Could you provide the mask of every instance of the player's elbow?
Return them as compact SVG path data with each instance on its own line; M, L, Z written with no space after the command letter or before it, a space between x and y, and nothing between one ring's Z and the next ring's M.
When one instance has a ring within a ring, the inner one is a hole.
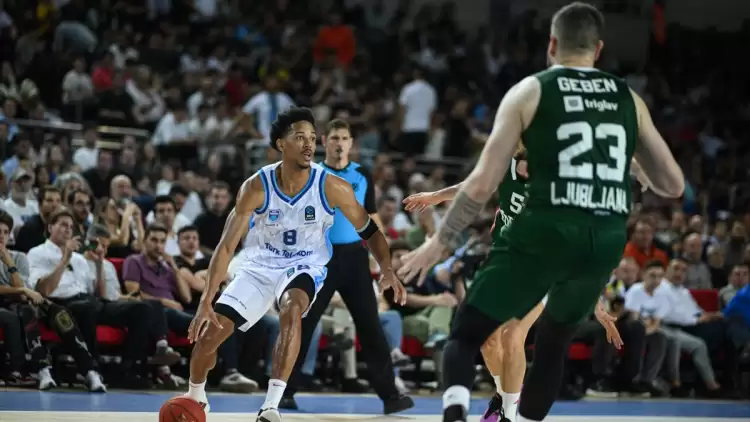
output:
M673 177L669 177L664 180L660 188L658 193L667 198L680 198L684 193L685 187L685 183L684 178L681 173Z

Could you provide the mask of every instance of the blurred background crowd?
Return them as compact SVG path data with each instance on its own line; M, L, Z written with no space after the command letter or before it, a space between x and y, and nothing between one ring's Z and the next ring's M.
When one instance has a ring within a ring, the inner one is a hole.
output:
M495 109L508 87L545 66L549 13L562 3L554 0L477 2L476 9L452 1L324 0L306 2L215 0L2 0L0 18L0 150L3 160L0 176L0 326L4 333L1 377L9 384L49 388L59 382L82 382L94 392L103 388L95 381L101 372L107 385L129 388L183 388L188 347L182 340L205 281L205 272L238 186L258 168L279 158L268 146L270 125L280 111L294 105L311 107L324 135L326 122L338 117L349 122L356 140L351 158L369 169L375 182L378 212L391 242L394 270L402 256L436 231L447 204L410 214L400 203L408 194L439 189L459 181L472 166L490 130ZM627 342L624 354L609 348L595 322L585 323L571 352L570 376L561 398L626 394L725 397L748 396L747 364L750 359L750 207L749 88L744 68L735 63L750 39L750 25L726 23L749 14L720 12L721 29L693 4L678 8L675 1L599 1L613 29L599 67L625 78L651 107L653 117L685 172L687 189L680 201L665 201L635 187L637 201L631 217L631 238L604 294ZM439 388L440 344L447 334L451 318L486 251L495 203L466 234L467 244L440 263L423 286L408 285L412 296L403 308L381 303L381 321L390 340L400 389ZM334 388L354 393L367 391L366 368L358 365L356 333L344 306L335 297L304 365L307 390ZM278 317L270 313L256 328L226 344L212 381L224 390L246 392L261 388L270 371L269 352L278 334ZM19 300L29 300L50 315L65 307L89 350L73 350L58 329L33 332L19 333L16 309ZM40 271L52 272L71 231L80 237L81 262L54 286L41 282ZM657 311L645 312L640 292L669 291L673 300ZM93 318L75 306L82 299L101 301ZM128 340L107 337L101 326L128 328ZM109 362L137 365L138 371L117 371ZM94 286L101 264L108 283ZM147 327L146 319L163 321L159 328ZM36 334L46 341L42 347L28 339ZM76 367L83 378L64 374ZM529 336L529 358L533 357L533 334Z

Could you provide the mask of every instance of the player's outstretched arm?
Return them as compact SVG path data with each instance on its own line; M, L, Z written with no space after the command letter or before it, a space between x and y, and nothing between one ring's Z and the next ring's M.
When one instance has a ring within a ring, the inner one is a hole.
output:
M450 186L434 192L424 192L413 194L407 197L402 201L405 205L405 211L421 211L430 206L436 205L449 200L452 200L459 191L464 181L455 185Z
M541 93L540 82L534 77L527 77L512 88L503 99L496 114L493 129L483 149L477 164L471 173L463 183L444 219L438 232L438 239L441 244L454 248L460 246L455 244L461 232L472 223L503 178L508 169L524 129L532 119L537 107Z
M208 280L200 302L211 303L219 288L221 282L225 280L229 263L233 256L241 238L247 233L251 216L255 209L262 207L265 199L264 187L257 174L242 184L236 198L236 204L229 214L225 224L221 238L211 259L208 270Z
M649 188L662 197L676 198L682 196L684 189L684 176L667 145L653 123L649 110L644 101L636 93L631 91L636 107L638 118L640 142L636 145L635 157L637 162L650 184Z
M406 292L403 286L396 277L392 269L389 247L387 240L375 221L357 200L350 184L337 176L327 175L325 182L325 196L330 206L339 210L352 224L360 235L366 242L381 269L381 277L380 284L381 292L386 289L392 288L394 292L394 301L404 304L406 299Z

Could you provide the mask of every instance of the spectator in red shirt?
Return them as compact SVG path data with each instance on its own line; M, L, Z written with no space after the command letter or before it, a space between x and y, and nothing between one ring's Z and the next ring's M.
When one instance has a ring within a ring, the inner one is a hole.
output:
M114 62L114 55L108 51L104 56L101 62L94 70L92 74L92 81L95 88L98 92L109 90L112 86L115 69Z
M624 257L630 257L634 259L640 268L643 268L646 263L652 260L657 260L661 262L667 267L668 261L666 253L662 250L658 248L653 244L654 232L653 224L648 219L642 219L636 222L633 233L630 241L626 244L624 252Z
M356 52L356 43L352 29L342 22L342 15L333 12L330 16L330 24L321 28L315 41L313 53L316 62L321 62L325 56L325 53L329 50L335 51L338 63L345 68L349 66Z
M237 65L233 65L230 70L224 89L227 95L229 102L232 107L237 107L242 105L246 99L246 92L245 88L246 82L243 77L242 71Z

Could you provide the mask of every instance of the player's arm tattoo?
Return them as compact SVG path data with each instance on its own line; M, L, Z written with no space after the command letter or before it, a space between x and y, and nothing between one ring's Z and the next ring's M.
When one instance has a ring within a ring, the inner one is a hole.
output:
M454 249L460 247L460 235L465 228L469 226L480 213L484 204L471 198L464 191L459 191L444 218L437 233L438 239L440 243Z

